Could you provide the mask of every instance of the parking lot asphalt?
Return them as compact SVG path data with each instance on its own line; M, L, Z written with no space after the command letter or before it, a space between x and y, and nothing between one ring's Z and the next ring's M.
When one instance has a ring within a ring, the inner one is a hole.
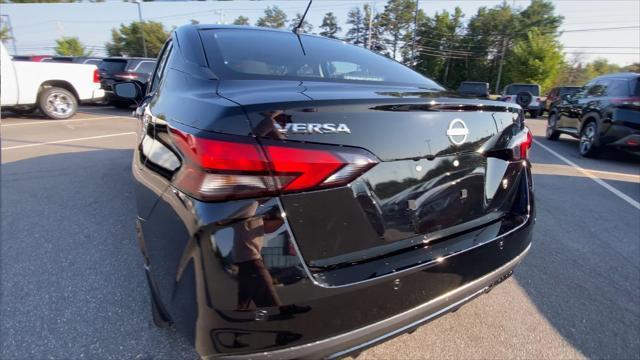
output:
M130 163L137 122L126 110L85 106L72 120L52 121L36 116L16 118L4 113L0 127L2 152L1 188L0 301L0 358L5 359L124 359L196 359L192 346L172 330L158 329L152 324L142 263L134 237L134 203ZM460 309L422 327L364 352L359 358L370 359L408 358L459 359L518 358L522 359L589 358L631 359L640 357L640 160L634 156L611 151L600 159L584 159L577 154L577 141L563 137L557 143L544 139L544 120L527 120L536 137L532 152L537 208L537 222L532 250L513 276L497 288Z

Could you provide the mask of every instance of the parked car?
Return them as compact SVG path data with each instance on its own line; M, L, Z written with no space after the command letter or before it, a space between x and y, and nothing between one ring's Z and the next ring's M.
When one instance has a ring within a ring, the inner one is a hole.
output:
M537 84L508 84L503 90L501 101L516 103L521 106L525 112L529 113L531 118L536 118L542 115L543 109L542 99L540 97L540 86Z
M65 119L75 115L79 102L88 101L94 101L104 96L104 91L100 89L100 79L96 65L30 62L26 61L12 61L4 46L0 44L1 54L1 106L19 114L27 114L39 109L47 116L54 119Z
M53 56L48 58L43 59L42 62L59 62L74 63L89 64L98 65L103 59L99 57L81 56Z
M459 307L507 278L529 249L535 209L528 151L532 140L519 105L495 101L451 97L441 86L399 63L360 47L317 36L272 29L215 25L190 25L177 28L160 52L158 64L145 94L134 81L114 84L118 96L142 101L136 111L141 126L132 166L136 184L138 239L144 259L155 323L163 326L171 323L192 342L203 359L224 355L246 358L309 358L342 357L412 330L430 320Z
M557 140L561 134L566 134L580 139L579 148L580 154L587 157L597 156L604 147L616 147L635 152L640 151L640 73L617 73L600 76L588 82L578 94L566 96L551 108L547 126L546 137L551 140Z
M460 95L465 96L484 98L489 98L489 84L485 82L473 82L465 81L460 84L457 91Z
M106 101L110 104L118 108L128 108L134 104L131 100L117 97L112 90L112 85L118 82L135 80L145 85L149 81L150 75L154 68L156 60L151 58L144 58L136 57L130 58L114 57L104 58L98 65L100 72L102 87L106 93Z
M51 55L14 55L10 57L12 58L11 59L15 61L27 61L40 62L47 59L51 58Z
M555 87L550 90L546 97L544 101L544 111L549 112L553 105L567 95L573 95L577 93L581 90L581 86L562 86L560 87Z

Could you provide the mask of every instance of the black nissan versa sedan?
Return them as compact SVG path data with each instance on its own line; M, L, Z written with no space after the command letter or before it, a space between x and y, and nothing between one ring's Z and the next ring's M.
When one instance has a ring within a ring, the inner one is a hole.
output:
M132 81L114 86L119 96L139 99L140 130L132 166L136 181L138 238L150 287L153 317L158 326L171 325L191 340L202 358L335 358L354 353L415 328L462 305L506 279L529 250L535 213L532 182L528 152L532 140L519 105L493 101L457 98L437 84L394 61L340 41L278 30L214 25L188 25L175 30L161 52L150 85L144 91Z

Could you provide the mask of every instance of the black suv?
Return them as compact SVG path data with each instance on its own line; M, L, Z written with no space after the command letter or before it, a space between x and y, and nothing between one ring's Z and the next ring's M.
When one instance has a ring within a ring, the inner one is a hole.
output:
M457 91L459 95L465 96L483 98L489 98L489 84L485 82L475 82L465 81L460 84Z
M134 104L130 99L125 99L115 96L112 90L113 83L136 80L142 84L146 84L149 80L151 74L155 67L156 59L148 58L136 58L111 57L102 59L98 65L101 81L101 88L105 90L105 100L115 107L122 108L127 108Z
M115 90L120 96L139 99L140 130L132 166L136 188L138 241L144 256L154 318L159 326L171 323L194 343L199 354L206 359L224 355L245 359L342 357L406 332L459 307L506 279L530 248L535 206L528 153L532 139L519 106L502 102L452 97L441 86L395 61L341 41L287 31L218 25L187 25L175 30L161 52L156 70L145 94L135 82L115 84Z
M576 95L566 95L551 108L547 126L546 137L551 140L557 140L561 134L567 134L580 139L579 151L582 156L597 156L604 146L621 148L632 151L640 151L640 73L618 73L600 76L590 81Z

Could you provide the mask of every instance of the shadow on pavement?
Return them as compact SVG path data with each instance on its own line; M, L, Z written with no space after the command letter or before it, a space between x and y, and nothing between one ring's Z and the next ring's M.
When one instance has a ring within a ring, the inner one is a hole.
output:
M132 150L99 150L78 153L50 155L2 164L1 210L2 214L0 254L2 296L0 310L0 359L35 358L149 359L153 358L192 359L197 357L186 340L171 331L156 328L152 322L142 260L134 236L134 198L130 165Z

